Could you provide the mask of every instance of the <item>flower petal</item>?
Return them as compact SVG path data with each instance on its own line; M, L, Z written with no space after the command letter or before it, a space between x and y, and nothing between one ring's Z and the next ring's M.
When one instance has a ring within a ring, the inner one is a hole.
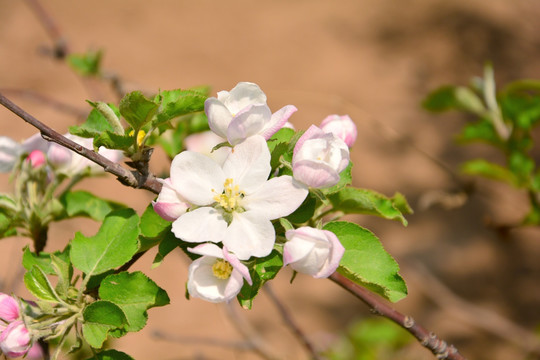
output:
M292 105L287 105L276 112L272 115L270 121L266 123L261 134L267 141L275 132L276 132L280 129L285 126L289 118L293 113L297 111L296 107Z
M222 249L216 245L211 243L205 243L192 248L188 248L188 251L195 254L202 255L210 256L223 259L224 255Z
M233 117L231 113L227 107L219 100L213 97L209 97L205 102L205 112L207 116L210 129L219 136L223 138L227 138L227 130L230 123Z
M173 221L185 213L189 207L189 205L173 188L171 183L170 178L164 180L158 179L163 185L158 197L152 204L155 212L163 218L168 221Z
M186 213L173 222L172 227L172 231L178 239L188 242L221 242L228 224L219 212L211 207L202 207Z
M302 203L305 199L308 193L308 189L302 184L295 180L290 176L280 176L269 180L254 192L244 198L242 204L245 209L250 211L254 211L260 214L264 217L270 220L276 219L290 214L296 210Z
M222 255L233 267L233 268L241 274L243 278L245 278L249 285L252 285L252 280L248 269L247 266L240 262L238 258L232 253L229 252L226 246L224 246L222 250Z
M201 206L212 204L215 201L214 196L222 192L225 179L222 169L215 161L202 154L189 151L184 151L176 156L173 160L171 166L170 177L173 188L185 199L190 203Z
M232 114L238 114L242 110L248 106L258 104L265 104L267 99L264 93L257 84L249 82L240 82L229 92L227 97L222 95L217 97L222 101Z
M323 267L318 273L313 276L316 278L326 278L330 276L338 267L342 257L345 251L345 249L335 234L331 232L326 230L322 230L325 234L327 239L331 245L331 251L326 263Z
M339 181L340 177L338 172L326 163L319 161L303 160L301 161L297 161L293 166L293 174L295 179L313 188L322 188L336 185Z
M222 243L241 260L247 260L252 256L259 257L263 257L267 255L272 251L275 241L275 231L270 221L262 217L257 213L248 211L241 213L235 213L232 221L226 231Z
M258 188L266 181L271 170L270 161L270 154L266 142L263 137L256 135L247 139L234 147L223 165L223 170L225 177L234 179L235 184L239 185L241 191L243 191L247 194L254 191Z
M264 105L251 105L243 110L234 117L233 118L227 130L227 138L230 144L235 145L249 137L262 132L265 123L269 122L271 118L271 112L267 105L263 104Z
M188 278L187 289L191 297L197 297L210 302L217 303L222 302L227 300L224 295L228 283L228 279L217 279L213 273L212 267L217 259L211 256L204 256L195 260L190 264L188 272Z
M16 141L8 137L4 136L0 136L0 172L5 173L10 172L13 168L19 157L23 151L23 149L20 144Z

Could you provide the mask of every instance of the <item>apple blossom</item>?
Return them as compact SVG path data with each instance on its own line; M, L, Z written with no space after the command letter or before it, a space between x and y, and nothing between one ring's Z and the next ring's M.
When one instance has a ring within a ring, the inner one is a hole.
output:
M17 320L12 322L4 329L0 335L0 349L2 353L8 357L14 358L22 356L26 354L30 348L31 344L31 338L28 330L24 324L21 320Z
M52 166L56 168L57 171L70 176L83 172L88 167L92 173L98 173L102 171L101 167L93 162L63 146L56 143L51 143L47 152L47 156ZM118 162L122 159L123 155L121 151L108 149L104 147L100 147L98 153L103 156L114 162ZM84 138L66 133L65 137L88 149L93 149L93 139L89 138Z
M344 248L335 234L326 230L322 230L310 227L302 227L295 230L290 230L286 231L286 237L287 241L284 245L283 255L284 265L289 265L297 272L308 274L316 278L325 278L331 275L337 268L344 252Z
M16 299L4 293L0 293L0 320L7 322L11 322L18 319L20 314L19 305Z
M208 118L210 129L219 136L228 140L230 144L235 145L256 134L261 135L267 140L276 132L285 125L288 119L297 109L293 105L288 105L282 108L273 114L266 103L267 98L258 85L248 82L240 82L230 91L221 91L217 93L217 98L213 97L208 98L205 102L205 112Z
M339 174L346 168L349 162L349 150L346 144L342 140L331 133L326 133L313 124L300 138L297 142L294 149L292 163L293 171L293 175L295 179L313 188L323 188L332 186L337 184L340 178Z
M191 134L184 139L184 143L185 147L188 151L192 151L201 153L208 156L213 159L218 163L222 164L230 153L231 148L227 146L220 147L219 149L213 150L214 147L219 144L228 141L211 131L206 131L199 133Z
M168 221L173 221L185 213L190 206L178 193L172 186L171 183L170 178L164 180L158 179L163 184L162 189L158 197L152 204L155 211L158 214L163 218Z
M5 173L10 172L19 158L23 151L21 146L18 142L14 140L9 137L4 136L0 136L0 172Z
M206 243L193 248L187 249L193 253L198 254L203 256L193 261L189 268L187 288L190 296L200 298L210 302L218 303L231 300L239 293L243 285L244 278L251 285L252 281L247 267L239 261L237 257L233 254L228 252L226 246L222 249L214 244Z
M270 253L275 243L275 231L271 221L290 214L300 206L308 194L308 190L289 176L281 176L268 179L271 170L270 161L270 153L263 137L257 135L249 138L234 147L222 166L213 160L200 153L185 151L177 155L172 161L170 175L171 186L184 199L192 205L189 211L179 217L172 225L172 230L176 237L188 242L221 242L241 260L246 260L252 256L263 257Z
M42 347L36 342L31 346L26 355L25 359L34 360L39 360L44 358L44 353Z
M326 132L331 132L337 137L341 139L346 143L349 148L353 145L356 140L357 136L357 130L356 126L352 120L347 114L342 116L333 114L326 117L321 123L320 129Z

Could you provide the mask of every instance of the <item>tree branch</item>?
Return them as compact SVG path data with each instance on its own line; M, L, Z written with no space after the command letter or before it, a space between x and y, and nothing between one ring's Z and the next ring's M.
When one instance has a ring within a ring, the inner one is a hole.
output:
M157 194L160 192L162 186L154 175L150 174L144 176L137 172L127 170L119 164L114 162L95 152L80 145L65 137L41 122L8 99L4 95L0 93L0 104L8 109L28 123L38 129L45 140L52 141L71 150L101 166L105 171L115 175L122 184L135 188L143 188Z
M432 352L438 359L459 360L466 360L453 345L449 345L443 340L438 338L434 333L430 332L415 322L414 319L399 312L390 306L380 298L366 289L356 284L339 273L336 272L330 276L330 279L354 295L366 304L377 314L387 318L399 325L413 335L421 344Z
M283 320L286 324L292 331L296 337L306 349L310 354L312 359L321 360L323 358L319 355L314 346L307 338L303 332L295 322L289 312L282 303L277 297L267 282L263 288L268 295L270 299L274 304L278 310Z

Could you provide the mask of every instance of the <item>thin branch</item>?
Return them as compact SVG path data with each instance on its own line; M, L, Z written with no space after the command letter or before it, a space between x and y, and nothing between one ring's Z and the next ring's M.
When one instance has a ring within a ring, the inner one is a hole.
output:
M8 109L28 123L38 129L45 140L52 141L73 151L101 166L105 171L115 175L122 184L135 188L143 188L157 194L160 192L162 186L154 175L150 174L143 176L137 172L131 172L120 165L95 152L80 145L65 137L41 122L29 114L0 93L0 104Z
M307 337L295 322L289 312L282 303L277 297L267 282L263 288L267 294L278 310L282 318L286 324L292 331L297 338L306 349L312 357L314 359L319 360L324 359L319 355L314 346L307 338Z
M434 333L430 332L415 322L412 317L404 315L393 308L376 295L372 293L368 290L356 284L339 273L336 272L330 276L330 279L354 295L366 304L377 314L389 319L402 327L414 336L421 344L432 352L438 359L461 360L467 359L461 355L453 345L449 345L443 340L438 338Z
M236 329L245 339L252 347L253 352L254 352L262 358L268 360L275 360L278 358L273 355L270 349L261 339L258 335L256 330L239 314L234 307L233 303L229 302L224 304L227 316L232 324Z
M506 318L486 308L472 304L457 295L426 269L422 266L416 265L413 268L417 271L410 274L419 287L420 291L443 309L452 313L453 318L458 318L465 323L495 335L506 341L511 342L528 352L540 355L540 340L537 335Z
M173 336L163 332L159 330L152 332L153 336L159 339L167 341L185 344L193 345L197 344L207 346L212 346L231 349L237 350L248 351L252 351L253 349L251 343L247 341L243 342L233 341L227 341L215 338L211 338L188 336Z
M53 51L55 58L62 59L66 57L69 52L68 46L66 41L59 27L54 19L46 10L41 4L38 0L26 0L26 2L30 8L34 13L44 28L46 32L53 42L54 46Z

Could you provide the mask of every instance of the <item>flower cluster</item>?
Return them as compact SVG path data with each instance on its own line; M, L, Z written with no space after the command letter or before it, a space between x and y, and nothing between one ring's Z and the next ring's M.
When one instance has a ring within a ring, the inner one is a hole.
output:
M0 292L0 352L9 358L14 358L24 356L28 359L39 359L43 358L43 353L41 347L35 342L30 331L22 320L18 301L13 297Z
M64 147L55 143L44 140L39 133L38 133L20 143L8 137L0 136L0 172L10 172L15 167L21 156L25 156L26 160L35 168L41 167L48 163L51 166L50 173L61 174L71 177L82 173L88 169L91 174L102 172L102 168L100 166ZM117 162L121 160L123 156L122 152L117 150L112 150L101 147L99 153L112 161ZM84 138L66 133L65 137L88 149L92 149L93 139Z
M289 168L289 172L271 168L271 155L267 141L288 122L289 118L297 109L290 104L272 114L266 102L266 96L256 84L243 82L229 91L222 91L205 101L205 110L212 133L205 133L186 139L187 150L180 153L172 161L169 178L161 180L164 187L153 205L156 212L166 220L172 221L172 233L184 242L201 244L187 250L201 256L190 265L187 288L190 295L214 302L228 301L238 295L246 280L247 284L252 284L249 266L254 259L267 257L275 248L283 255L284 265L290 265L296 271L306 273L318 278L330 276L337 268L344 250L336 236L330 232L307 226L287 231L285 245L276 241L275 221L293 213L303 204L312 189L323 189L336 185L340 179L340 174L349 164L349 149L356 137L356 127L348 116L333 115L324 120L320 127L312 126L298 140L294 148L292 163L280 165ZM214 146L225 142L229 145L213 151Z

